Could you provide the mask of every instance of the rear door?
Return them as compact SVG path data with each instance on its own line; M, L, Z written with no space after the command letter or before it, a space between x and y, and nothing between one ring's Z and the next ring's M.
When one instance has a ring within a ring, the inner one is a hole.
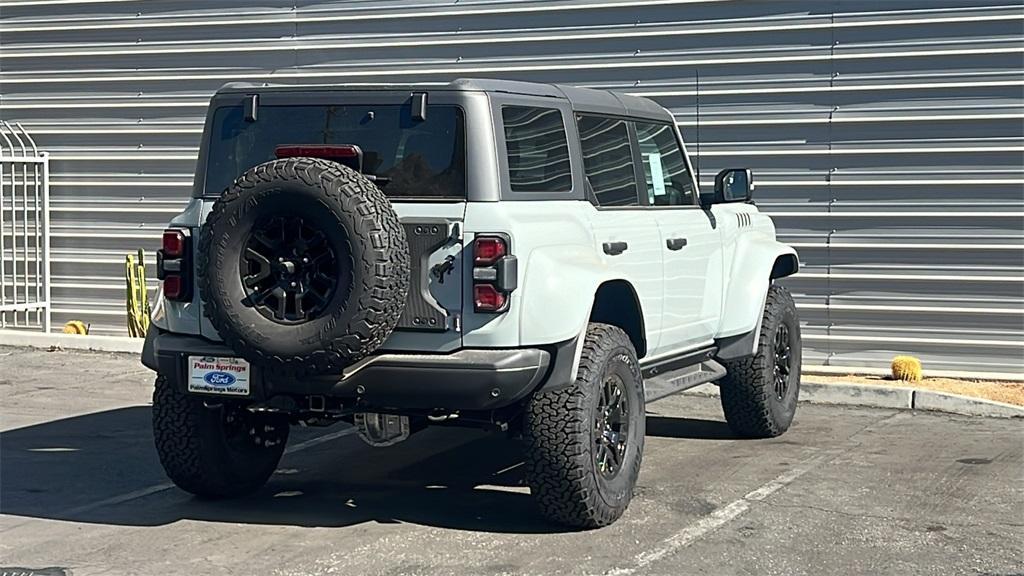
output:
M460 325L463 299L462 226L466 210L467 116L465 97L453 92L411 93L407 91L324 91L302 92L270 90L262 93L218 95L211 107L197 180L203 183L204 218L217 197L240 173L280 155L279 146L358 145L360 170L387 194L407 234L411 259L410 293L399 325L381 348L388 350L450 351L461 347ZM203 322L202 334L213 339L220 339L211 324ZM420 102L414 115L413 103Z
M627 121L620 119L596 115L576 114L589 196L598 208L591 221L597 248L605 263L629 281L637 292L642 309L647 337L648 356L655 354L659 347L662 314L664 285L661 279L663 271L661 238L654 213L642 207L631 148Z
M721 314L722 256L721 232L713 215L700 209L694 179L674 126L668 123L635 121L634 125L640 163L643 169L645 204L656 220L660 235L660 245L664 258L664 299L661 350L668 353L711 343L717 332Z

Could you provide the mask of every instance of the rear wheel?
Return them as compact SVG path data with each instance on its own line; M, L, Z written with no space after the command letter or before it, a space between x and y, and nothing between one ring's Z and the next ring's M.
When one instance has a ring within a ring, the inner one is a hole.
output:
M551 520L566 525L589 528L609 525L623 514L632 498L642 458L645 429L645 410L642 381L634 348L627 335L618 327L593 322L588 328L576 381L567 388L538 394L531 400L525 418L526 468L528 482L543 514Z
M208 406L202 398L186 394L173 380L161 375L157 377L153 399L153 432L159 458L169 478L183 490L205 497L229 497L245 495L259 489L273 473L283 453L289 432L288 422L278 416L252 414L241 405L225 402Z
M779 436L788 429L795 415L799 393L801 361L801 337L795 305L789 292L781 286L772 285L769 289L756 352L751 356L726 363L727 375L720 382L721 401L727 422L733 431L745 437L762 438Z

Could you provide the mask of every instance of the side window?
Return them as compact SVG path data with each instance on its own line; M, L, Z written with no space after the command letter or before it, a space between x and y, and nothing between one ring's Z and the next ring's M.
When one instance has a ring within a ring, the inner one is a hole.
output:
M588 182L600 206L635 206L639 204L634 166L627 125L624 121L593 116L577 115L577 122L580 138L585 173Z
M572 188L569 154L565 128L560 111L556 109L514 106L504 106L502 112L511 190L517 192L569 192Z
M689 172L680 146L676 139L674 127L668 124L635 122L637 137L645 175L649 204L659 206L670 206L691 205L695 204L695 193L692 176Z

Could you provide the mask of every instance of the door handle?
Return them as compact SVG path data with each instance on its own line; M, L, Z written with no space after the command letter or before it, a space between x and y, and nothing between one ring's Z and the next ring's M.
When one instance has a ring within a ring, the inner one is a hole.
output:
M603 245L603 250L605 254L612 255L618 255L622 253L627 250L628 246L627 242L605 242Z
M670 238L666 240L666 245L669 250L677 251L681 249L687 245L687 238Z

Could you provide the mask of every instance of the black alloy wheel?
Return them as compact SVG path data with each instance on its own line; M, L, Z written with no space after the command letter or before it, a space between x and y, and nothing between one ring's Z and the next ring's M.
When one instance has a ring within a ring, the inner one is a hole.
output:
M339 280L339 256L329 242L326 235L299 216L274 216L256 223L241 254L240 273L247 303L267 318L279 324L300 324L317 318L333 299Z
M774 391L778 399L784 399L790 384L792 369L792 344L788 326L784 323L780 323L775 334L774 357Z
M595 465L602 476L606 479L614 478L622 468L626 450L629 428L629 400L624 391L624 385L621 378L615 374L609 374L603 384L599 400L595 425L595 448L594 453Z

